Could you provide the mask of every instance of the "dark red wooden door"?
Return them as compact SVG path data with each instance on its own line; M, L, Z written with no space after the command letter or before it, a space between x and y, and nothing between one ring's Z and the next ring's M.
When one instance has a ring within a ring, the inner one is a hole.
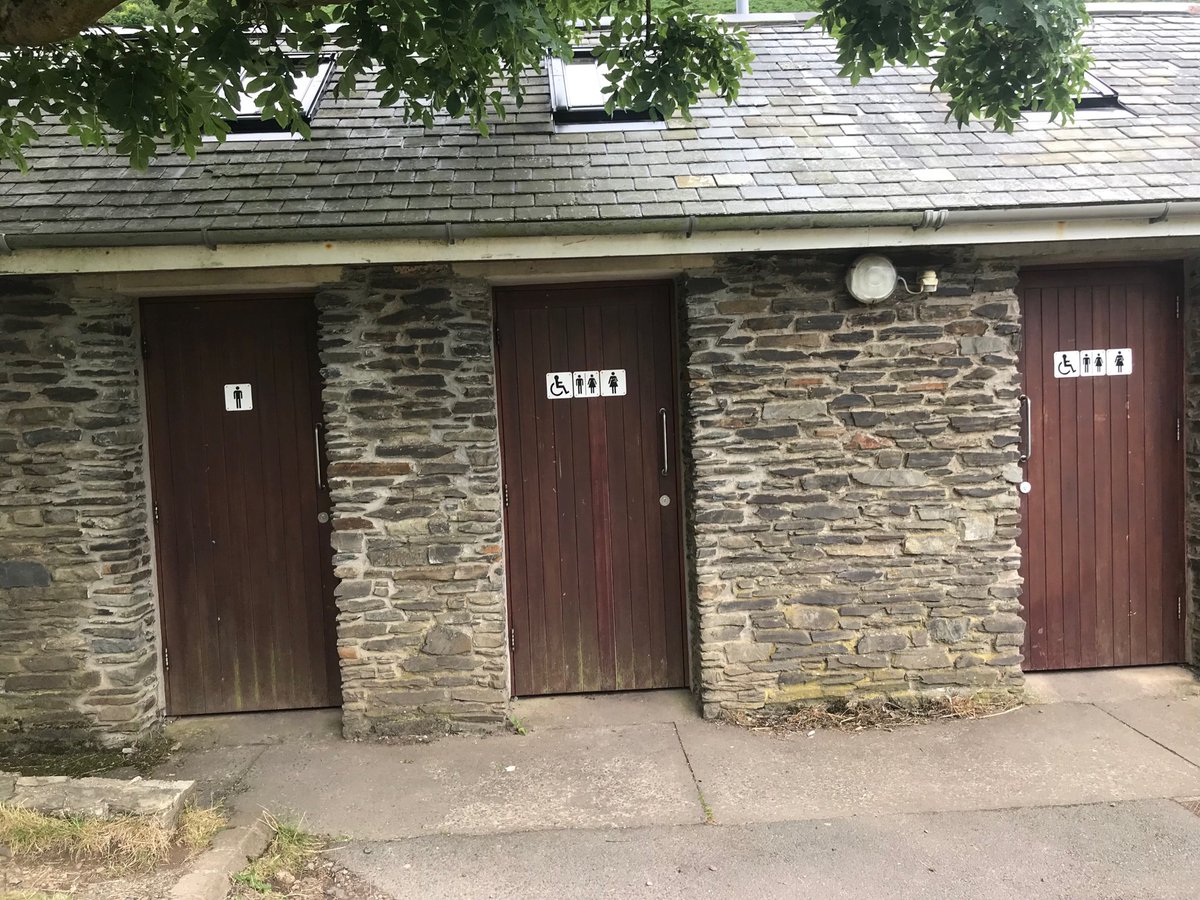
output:
M1049 670L1182 662L1182 605L1185 588L1184 536L1183 353L1182 324L1178 317L1179 270L1154 267L1084 268L1023 272L1019 291L1025 335L1021 363L1033 449L1024 469L1030 492L1022 495L1022 538L1027 670Z
M496 304L510 620L512 629L514 694L520 695L675 687L686 685L684 605L681 566L675 367L670 286L626 285L498 290ZM569 383L595 396L558 398ZM581 373L554 384L547 373ZM601 374L603 383L593 388L585 372ZM623 373L623 395L615 377L615 369Z
M331 706L340 703L327 501L318 437L319 407L313 303L302 299L146 301L142 310L159 578L165 647L168 712L176 715Z

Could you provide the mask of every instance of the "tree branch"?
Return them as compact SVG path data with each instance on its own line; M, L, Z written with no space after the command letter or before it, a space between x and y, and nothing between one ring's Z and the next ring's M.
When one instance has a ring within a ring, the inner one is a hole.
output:
M43 46L78 36L81 32L94 25L105 14L120 4L121 0L0 0L0 49Z

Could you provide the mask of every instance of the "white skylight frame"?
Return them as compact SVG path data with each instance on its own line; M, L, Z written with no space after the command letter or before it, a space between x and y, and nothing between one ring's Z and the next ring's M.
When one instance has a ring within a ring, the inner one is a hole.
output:
M549 76L552 117L558 131L629 130L656 129L666 127L662 119L653 119L648 111L615 110L611 115L605 109L610 94L603 91L608 84L608 67L593 55L591 48L575 48L573 58L567 62L554 56L547 60L546 67Z
M578 54L569 63L557 58L552 59L550 70L553 108L557 111L603 110L609 95L602 91L607 85L608 67L590 55L584 56Z
M312 77L302 72L294 75L295 87L294 98L301 109L301 115L305 122L311 123L334 74L334 61L332 57L320 60L316 73ZM288 133L273 119L263 119L262 108L257 102L257 98L243 92L239 94L236 118L230 122L232 129L230 137L237 135L271 136Z

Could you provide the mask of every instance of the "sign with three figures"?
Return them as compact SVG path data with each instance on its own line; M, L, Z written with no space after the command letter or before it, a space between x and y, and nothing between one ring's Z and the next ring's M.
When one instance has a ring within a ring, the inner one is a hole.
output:
M627 392L626 370L621 369L564 371L546 373L546 396L550 399L560 399L608 397L625 396Z
M1122 376L1131 375L1133 368L1133 356L1131 348L1114 348L1110 349L1070 350L1058 350L1053 353L1052 364L1055 378L1066 378Z

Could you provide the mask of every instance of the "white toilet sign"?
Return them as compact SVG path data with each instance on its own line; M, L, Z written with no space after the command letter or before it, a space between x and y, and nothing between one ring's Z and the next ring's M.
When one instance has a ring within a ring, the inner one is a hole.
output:
M602 396L625 396L627 392L626 383L626 371L622 369L600 370L600 388Z
M546 373L546 395L548 399L584 399L600 397L625 396L627 391L626 369L610 369L608 370L583 370L552 372Z
M1126 376L1132 374L1133 366L1133 354L1131 348L1099 348L1086 350L1056 350L1052 357L1052 366L1055 378L1077 378Z
M579 398L588 398L600 396L600 370L585 370L573 372L574 382L574 397Z
M238 411L248 411L253 409L252 385L248 383L224 384L225 410L233 412Z

